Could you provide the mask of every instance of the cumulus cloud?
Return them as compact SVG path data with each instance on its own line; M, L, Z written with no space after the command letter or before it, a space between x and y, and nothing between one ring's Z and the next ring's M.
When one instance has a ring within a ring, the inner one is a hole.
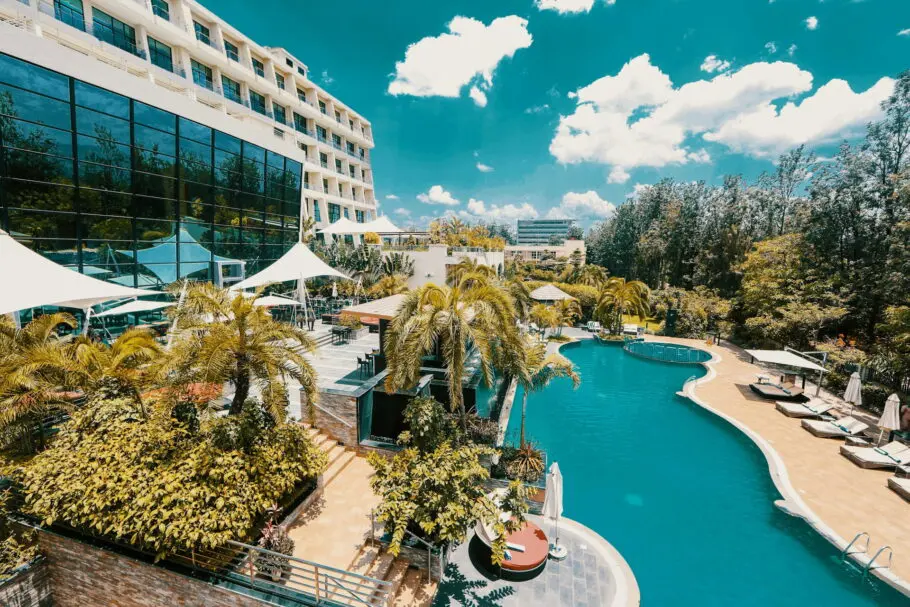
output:
M774 41L769 41L769 42L765 44L764 48L771 54L775 54L778 50L777 45Z
M385 199L390 200L399 200L399 198L397 195L393 194L387 194L385 197Z
M808 30L813 31L817 29L819 23L818 18L814 16L810 16L804 22Z
M404 217L408 217L411 215L411 211L403 207L399 207L393 211L395 214Z
M557 219L575 219L581 221L610 218L615 211L615 205L601 198L595 191L591 190L583 193L569 192L564 195L560 205L549 210L546 218Z
M493 167L480 162L476 163L476 168L481 172L486 173L493 172L494 168Z
M787 50L788 56L793 57L798 48L796 44L791 44L788 48Z
M470 97L481 107L486 104L485 90L489 90L493 82L493 73L503 59L512 57L517 50L529 47L533 39L527 28L527 20L512 15L495 19L488 25L470 17L456 16L448 25L448 32L435 37L426 37L408 47L403 61L397 62L394 77L388 88L388 92L393 95L459 97L465 86L471 84Z
M610 172L607 179L608 183L612 184L619 183L624 183L630 179L631 175L627 171L620 166L614 166Z
M526 108L524 111L525 114L540 114L545 112L549 110L550 108L549 104L543 104Z
M708 73L720 73L726 71L731 67L731 63L728 61L719 59L717 56L712 54L706 57L700 67L701 70Z
M906 29L904 29L899 31L897 35L900 36L910 36L910 28Z
M538 217L539 213L533 206L526 202L518 204L509 203L500 205L494 204L487 205L484 201L471 198L466 205L466 210L458 211L458 216L465 220L503 223L504 222L510 223L522 219L533 219Z
M716 142L754 156L775 155L797 144L815 144L833 140L881 116L878 104L890 94L895 82L885 77L865 92L856 93L843 81L833 80L809 96L813 88L812 74L787 61L759 62L703 80L686 83L678 87L645 54L631 60L615 75L607 75L569 95L577 104L573 114L561 117L550 145L550 152L562 164L589 162L611 165L610 183L622 183L632 167L652 167L710 161L710 156L698 144L704 141Z
M457 205L459 201L452 196L450 192L446 191L441 185L434 185L425 193L417 194L417 199L421 202L427 204L449 205L450 206Z
M476 86L472 86L469 92L469 96L474 102L477 106L481 107L485 107L488 101L485 93L481 89Z
M590 11L594 4L594 0L536 0L535 5L540 10L554 10L561 14L568 14L585 13ZM615 0L607 3L613 4Z

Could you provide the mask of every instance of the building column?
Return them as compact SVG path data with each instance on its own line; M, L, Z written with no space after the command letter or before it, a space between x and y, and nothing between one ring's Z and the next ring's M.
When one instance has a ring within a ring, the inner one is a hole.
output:
M222 29L219 23L216 22L211 25L210 29L211 41L214 44L215 48L223 52L225 47L224 46L224 39Z
M195 34L192 15L189 5L181 0L171 0L171 7L175 9L174 12L179 18L179 24L184 30L195 38Z

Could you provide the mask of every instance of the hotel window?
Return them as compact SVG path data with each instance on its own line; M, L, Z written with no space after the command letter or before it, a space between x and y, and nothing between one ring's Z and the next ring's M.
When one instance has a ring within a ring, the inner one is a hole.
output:
M224 97L238 103L242 103L241 91L239 83L223 75L221 76L223 93Z
M355 151L355 147L353 143L351 142L347 142L346 145L346 152L353 156L356 155Z
M357 223L364 223L364 212L360 210L355 210L355 218Z
M335 111L335 121L341 123L341 115L339 111Z
M264 63L253 57L252 60L253 69L256 74L261 77L264 77L265 74L264 69Z
M359 148L359 156L361 160L364 160L365 158L365 151L363 147Z
M212 69L194 60L191 60L193 79L194 83L210 90L213 90Z
M307 103L307 100L305 92L300 89L297 89L297 95L299 100L304 103Z
M356 170L355 166L351 165L349 165L349 169L350 177L352 178L356 178Z
M211 46L210 32L209 28L194 20L194 28L196 39L206 44Z
M282 124L287 124L287 118L286 109L281 105L277 103L273 102L272 105L274 119L278 122Z
M284 90L285 90L285 78L283 75L276 73L276 83L279 89Z
M313 200L313 215L316 222L321 222L321 214L319 204L317 200Z
M93 34L97 38L135 55L142 56L141 52L136 45L135 29L102 11L93 7Z
M342 140L340 136L336 134L332 134L332 145L338 149L342 149Z
M326 106L325 102L320 100L318 103L319 109L322 114L327 114Z
M301 76L306 77L306 72L301 66L297 66L297 71Z
M225 51L226 56L230 59L236 62L239 62L239 49L237 46L225 39L224 41Z
M319 125L316 125L317 137L318 141L327 142L327 132L325 128Z
M150 61L155 65L171 72L174 72L172 49L168 46L149 36L147 39L149 48Z
M349 126L350 130L354 131L354 121L349 119Z
M286 65L289 67L293 68L294 66L293 62L290 59L286 58Z
M320 152L319 157L320 155L320 163L323 168L327 168L328 166L328 157L326 153L324 153Z
M249 93L250 97L250 107L255 111L260 114L267 115L266 102L265 96L262 95L250 89Z
M340 206L333 203L328 203L329 223L333 223L339 219L341 215L340 210Z
M82 31L85 31L84 9L81 0L54 0L54 17L58 20Z
M343 210L344 214L345 219L349 219L349 209L346 207L345 206Z
M342 174L343 174L343 165L341 160L336 159L335 162L335 169L337 173Z
M306 125L306 121L304 117L294 112L293 117L294 115L294 125L296 130L303 133L308 133L307 127Z
M323 191L324 193L328 193L329 190L328 185L328 181L327 179L323 179L322 181L323 187Z
M159 17L169 21L169 5L167 0L152 0L151 2L153 14Z

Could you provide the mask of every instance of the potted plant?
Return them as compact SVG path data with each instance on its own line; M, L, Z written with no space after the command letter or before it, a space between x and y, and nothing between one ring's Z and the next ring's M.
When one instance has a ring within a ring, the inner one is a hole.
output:
M364 326L357 315L346 313L340 315L338 322L338 325L350 329L350 339L357 339L361 330L362 330Z
M293 555L294 543L289 536L285 527L276 523L277 508L272 508L270 512L270 519L262 530L258 545L270 553L258 553L256 557L256 567L261 574L269 576L276 582L280 581L283 576L290 573L290 560L272 553L277 553L285 555Z

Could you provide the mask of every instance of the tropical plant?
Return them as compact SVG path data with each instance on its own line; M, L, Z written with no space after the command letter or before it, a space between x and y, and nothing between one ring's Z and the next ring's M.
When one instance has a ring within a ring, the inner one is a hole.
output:
M279 422L285 419L288 398L285 380L291 377L300 383L308 401L316 398L316 373L304 355L316 347L307 332L292 325L274 320L264 307L254 305L259 296L249 297L220 288L208 283L198 283L187 289L183 304L175 310L177 336L172 345L170 352L158 369L158 376L176 383L202 382L207 383L231 383L235 389L229 412L234 415L241 412L253 386L257 386L264 405Z
M509 478L530 483L536 483L544 472L545 467L542 452L530 443L526 443L514 451L514 452L506 462L506 471Z
M497 275L496 269L474 258L463 257L458 263L449 267L447 275L447 284L451 286L461 283L468 277L493 280Z
M412 446L422 452L433 451L454 434L450 418L443 405L433 398L421 396L411 399L405 407L403 414L403 419L408 430L399 435L399 442L405 445Z
M359 316L351 313L342 313L338 319L338 325L340 326L349 328L355 331L361 329L363 325Z
M594 314L605 324L617 332L621 329L623 316L627 313L644 318L650 313L650 289L642 281L628 281L624 278L612 277L602 287Z
M553 307L558 319L558 323L557 334L561 336L563 327L567 325L572 326L581 317L582 313L581 307L578 301L574 298L561 300L556 302Z
M24 451L31 452L44 445L44 432L40 422L53 408L68 408L71 399L61 387L64 382L64 375L60 364L66 360L67 339L61 339L58 335L58 328L64 326L72 329L76 327L76 322L72 314L58 313L37 317L22 328L17 328L7 316L0 319L0 429L19 441Z
M390 537L389 551L397 556L409 531L436 545L463 541L467 532L479 518L493 522L491 514L498 511L486 493L483 482L489 478L489 471L481 463L481 458L495 456L495 449L474 445L454 446L449 442L444 442L431 451L423 452L416 448L405 448L390 458L371 452L368 457L375 471L370 481L373 491L381 499L377 511L377 520L382 523Z
M308 245L315 237L316 220L312 217L309 216L304 218L300 225L301 242Z
M374 232L366 232L363 236L363 240L364 244L375 245L381 244L381 240L378 234Z
M415 265L413 258L406 254L398 252L392 252L384 256L381 263L381 274L386 277L402 275L408 278L413 276Z
M12 478L20 482L25 500L21 510L49 525L59 521L86 533L109 537L155 553L160 557L178 550L187 552L214 548L230 540L252 541L257 519L273 504L289 497L306 480L312 481L326 468L327 455L313 443L301 425L274 422L264 409L249 402L239 415L209 420L197 433L162 409L153 409L146 421L137 417L131 399L99 401L76 411L50 447L13 472Z
M608 277L607 271L603 267L591 264L587 264L578 268L573 277L573 282L577 284L590 286L599 288L607 281Z
M257 545L268 551L284 555L293 555L295 543L290 537L285 526L278 524L277 516L280 511L277 504L268 510L269 518L262 530ZM256 568L263 573L272 577L274 581L279 581L283 575L290 574L289 559L274 554L260 553L255 559Z
M503 282L503 286L511 297L514 305L517 317L521 320L525 320L530 310L534 304L534 300L530 296L531 291L526 282L517 278L509 278Z
M517 335L513 303L508 294L496 285L471 280L469 284L446 287L430 283L408 293L398 313L391 323L386 336L385 350L388 364L387 389L393 391L414 386L420 377L424 356L438 351L446 371L450 409L460 415L462 430L466 428L463 388L465 365L470 348L476 348L485 380L489 386L493 376L494 346L508 349L516 346Z
M529 321L535 324L541 329L554 329L559 326L560 318L555 309L551 306L539 302L532 307L528 315Z
M385 275L369 288L369 294L375 297L388 297L394 295L402 294L408 291L407 279L402 275Z

